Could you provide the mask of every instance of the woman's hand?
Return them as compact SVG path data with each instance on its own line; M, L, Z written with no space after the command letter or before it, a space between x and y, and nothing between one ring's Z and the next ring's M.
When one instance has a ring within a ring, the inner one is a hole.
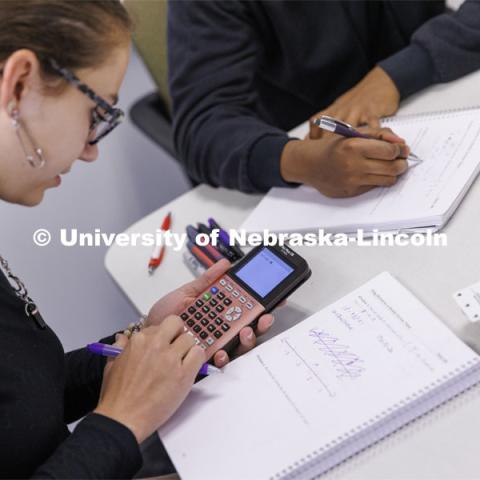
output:
M148 327L135 334L128 340L126 336L120 335L115 345L123 348L123 352L114 359L109 359L105 368L100 400L95 412L111 418L127 426L133 432L139 444L162 425L178 408L189 392L202 365L206 361L204 351L194 344L193 336L184 333L182 320L178 317L171 315L165 318L161 325Z
M146 325L157 325L161 324L164 318L172 314L179 314L194 301L196 297L205 291L213 283L230 268L231 264L226 260L221 260L208 269L203 275L196 279L171 292L155 303L151 309L146 320ZM234 353L236 355L240 355L253 348L256 343L256 337L265 334L273 324L274 318L271 314L266 314L260 317L256 329L255 333L251 327L244 327L240 332L240 345ZM213 356L214 364L219 368L223 367L229 360L228 354L224 351L220 350Z

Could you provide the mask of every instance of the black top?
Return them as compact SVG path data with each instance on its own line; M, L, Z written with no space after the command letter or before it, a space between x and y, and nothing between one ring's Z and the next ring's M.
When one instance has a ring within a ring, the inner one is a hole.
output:
M31 319L26 317L23 302L16 297L7 279L0 272L0 478L131 478L141 466L141 456L135 437L129 429L117 422L102 415L88 413L97 405L105 362L104 358L93 355L83 348L65 354L59 339L48 326L42 329ZM66 424L79 419L87 415L77 426L71 435ZM101 340L112 344L113 337Z
M328 105L357 82L378 63L391 76L403 98L433 83L449 81L480 68L480 0L467 0L456 13L445 13L445 1L268 1L223 1L170 1L168 13L169 82L173 104L174 141L180 160L195 181L247 191L264 191L273 186L287 186L280 174L280 155L288 139L285 133Z

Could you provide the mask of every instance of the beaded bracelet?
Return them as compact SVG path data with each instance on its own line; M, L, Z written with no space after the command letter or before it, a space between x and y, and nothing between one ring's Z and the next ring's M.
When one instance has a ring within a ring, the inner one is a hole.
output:
M142 315L139 319L139 321L130 323L127 328L123 332L123 334L129 338L135 333L139 332L144 326L146 319L146 315Z

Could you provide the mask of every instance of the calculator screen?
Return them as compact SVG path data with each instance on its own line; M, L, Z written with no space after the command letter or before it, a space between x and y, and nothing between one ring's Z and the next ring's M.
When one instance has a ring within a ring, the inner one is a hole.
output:
M262 298L268 294L284 280L289 275L295 270L275 254L267 248L263 249L234 274L240 279Z

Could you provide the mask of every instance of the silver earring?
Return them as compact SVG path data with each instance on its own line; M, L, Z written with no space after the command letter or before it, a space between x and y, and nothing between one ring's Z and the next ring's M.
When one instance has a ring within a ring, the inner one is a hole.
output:
M42 149L40 147L36 147L33 140L21 123L19 119L19 110L13 106L10 110L10 112L12 123L26 159L31 166L35 168L40 168L44 166L45 160ZM31 153L28 153L30 149Z

